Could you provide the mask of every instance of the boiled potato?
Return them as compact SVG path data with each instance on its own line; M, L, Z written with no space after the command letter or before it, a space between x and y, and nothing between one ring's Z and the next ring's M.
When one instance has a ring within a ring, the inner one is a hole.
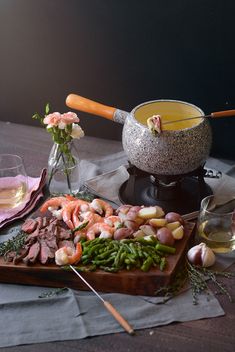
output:
M156 236L160 243L163 244L170 246L173 246L175 241L174 237L173 237L172 233L168 228L164 227L161 227L157 232Z
M166 227L172 231L181 226L181 223L178 221L174 221L176 222L167 223Z
M153 218L149 220L149 224L154 227L163 227L167 224L167 220L163 218Z
M168 223L170 223L178 221L179 221L182 225L184 221L183 220L180 214L179 214L175 212L170 212L165 215L165 219L166 219Z
M139 210L138 215L141 218L145 219L158 218L164 216L165 214L162 208L157 206L151 206L147 207L143 207L143 208Z
M183 238L184 234L184 228L181 224L181 226L177 228L172 231L172 235L175 240L179 240Z

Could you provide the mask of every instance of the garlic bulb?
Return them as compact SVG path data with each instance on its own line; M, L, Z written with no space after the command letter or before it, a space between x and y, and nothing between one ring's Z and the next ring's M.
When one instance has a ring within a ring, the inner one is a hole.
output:
M188 259L192 264L199 265L204 267L208 267L212 266L215 262L215 255L213 251L208 247L207 247L205 243L200 243L200 244L193 247L188 251L187 255Z

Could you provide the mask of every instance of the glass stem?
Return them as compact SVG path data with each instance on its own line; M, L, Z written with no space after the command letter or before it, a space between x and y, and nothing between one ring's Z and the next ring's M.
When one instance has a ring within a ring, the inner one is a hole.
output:
M68 187L71 195L71 193L72 193L70 180L67 168L65 162L64 156L62 152L62 157L65 168L65 172L67 180Z
M59 153L61 154L59 154L57 159L56 162L55 166L53 167L49 177L48 186L49 187L53 176L55 175L57 168L58 163L61 156L62 156L62 152ZM63 160L64 162L64 159Z

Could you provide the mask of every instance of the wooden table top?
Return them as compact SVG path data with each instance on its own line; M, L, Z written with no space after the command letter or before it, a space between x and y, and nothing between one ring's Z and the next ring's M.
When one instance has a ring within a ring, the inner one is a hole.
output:
M226 296L220 295L218 298L221 305L225 312L225 316L181 323L173 323L165 326L137 331L136 336L132 337L125 333L119 333L73 341L57 342L2 348L0 350L5 351L29 352L44 351L70 352L73 351L92 352L127 351L131 352L156 351L204 351L208 352L223 351L234 351L235 339L234 327L235 325L235 303L230 303ZM46 167L48 155L52 143L49 135L43 129L35 127L3 122L0 122L0 153L16 153L24 158L27 171L30 176L38 176L42 168ZM101 158L108 154L122 151L122 147L121 142L104 140L91 137L85 137L80 145L80 154L83 159L92 160ZM229 290L235 299L235 279L230 279L225 282ZM235 272L235 264L229 269Z

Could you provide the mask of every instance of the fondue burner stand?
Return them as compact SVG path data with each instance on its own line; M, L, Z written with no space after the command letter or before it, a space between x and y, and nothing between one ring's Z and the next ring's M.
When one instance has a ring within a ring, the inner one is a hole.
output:
M152 175L137 168L129 163L127 170L130 176L128 180L122 184L119 190L119 198L122 203L136 205L148 205L146 206L156 205L161 206L165 212L175 211L183 215L200 209L201 200L205 197L213 193L209 185L205 182L204 177L221 177L219 176L214 176L212 171L207 172L202 166L191 172L179 175Z

